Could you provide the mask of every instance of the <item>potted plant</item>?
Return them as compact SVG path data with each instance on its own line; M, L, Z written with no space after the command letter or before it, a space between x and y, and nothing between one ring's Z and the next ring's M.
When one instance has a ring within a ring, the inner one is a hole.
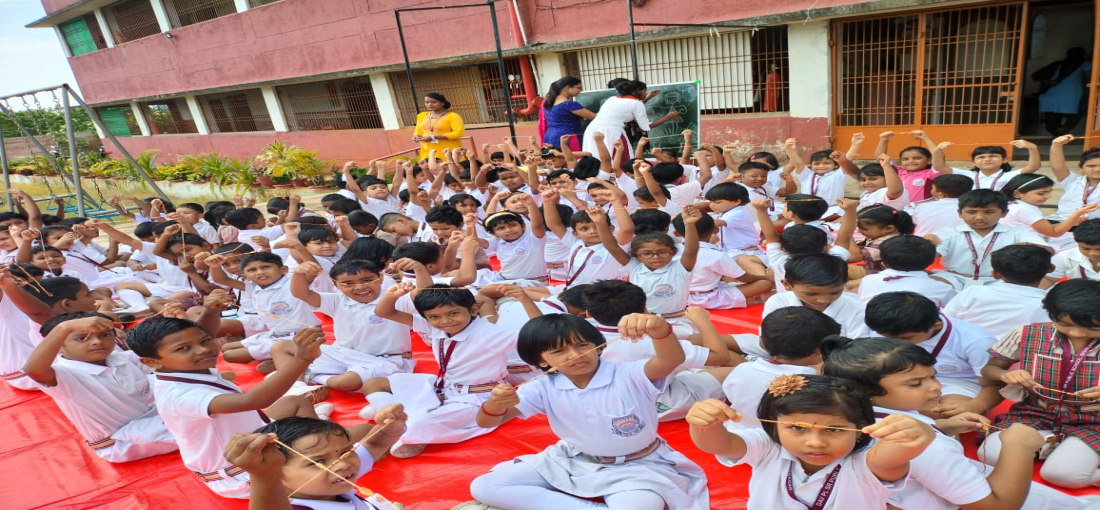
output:
M334 161L328 160L322 160L317 157L318 151L302 151L297 158L297 169L298 173L301 178L301 184L295 183L298 187L308 185L316 189L325 189L325 176L331 171L330 168L334 163Z
M299 178L298 167L303 149L296 146L285 144L277 140L262 148L262 154L255 159L262 164L262 171L258 182L267 186L267 179L261 178L265 176L270 177L271 185L275 187L290 187L292 179Z

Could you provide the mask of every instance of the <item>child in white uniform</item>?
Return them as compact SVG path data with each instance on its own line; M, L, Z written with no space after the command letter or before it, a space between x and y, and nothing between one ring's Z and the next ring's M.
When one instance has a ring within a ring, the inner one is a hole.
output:
M520 284L544 286L548 280L545 259L545 247L547 239L541 213L538 207L529 196L523 195L518 199L526 206L529 220L516 213L508 211L495 213L486 218L484 225L493 237L489 242L489 249L495 253L500 263L500 277L502 281L509 281Z
M1062 221L1053 223L1045 218L1040 206L1044 205L1049 199L1055 184L1053 180L1043 175L1026 174L1016 177L1009 181L1001 191L1009 198L1008 215L1000 222L1007 226L1030 229L1046 239L1059 251L1072 247L1073 243L1069 231L1087 218L1088 214L1100 208L1099 204L1088 204L1074 211Z
M569 246L569 252L565 262L566 287L574 285L619 278L621 266L600 242L599 229L586 210L576 212L568 219L569 231L566 227L556 208L550 205L557 205L558 193L554 188L542 193L547 228ZM614 235L617 245L628 245L634 234L634 226L626 209L619 200L612 202L619 212L616 218L618 225ZM611 221L610 217L600 208L604 221Z
M1100 150L1093 148L1083 151L1079 161L1079 167L1080 173L1075 174L1066 166L1063 147L1068 142L1074 140L1073 135L1065 135L1052 141L1050 153L1050 165L1055 178L1065 191L1059 201L1057 212L1050 219L1064 221L1075 211L1090 204L1100 204L1100 154ZM1094 210L1088 213L1088 219L1095 219L1100 218L1100 210Z
M1071 279L1080 278L1095 280L1100 280L1100 220L1087 220L1079 225L1073 232L1073 237L1077 248L1057 253L1052 260L1053 269L1047 276L1042 286L1047 287L1056 283L1066 276Z
M687 416L693 442L702 450L716 455L720 462L728 466L747 464L753 467L749 488L748 510L804 510L812 506L825 510L885 508L887 501L906 486L911 461L923 452L934 439L935 433L929 426L905 415L893 414L876 423L870 400L862 389L848 380L812 375L783 375L774 380L759 405L760 419L780 422L763 422L763 429L738 429L732 432L719 425L728 420L738 421L743 417L718 399L696 403Z
M751 203L765 239L767 265L774 275L776 293L789 292L782 283L785 277L785 264L791 257L808 254L827 253L846 261L850 256L849 247L856 228L856 209L857 203L853 200L841 199L840 204L845 213L836 235L836 244L832 244L827 233L815 227L807 225L789 225L779 234L767 213L767 201L755 200Z
M915 235L923 236L964 224L958 213L958 197L971 190L973 183L970 178L962 175L948 175L939 175L933 179L931 192L934 198L909 204L906 209L912 217L916 226Z
M899 210L904 209L910 202L909 194L899 176L896 169L888 156L882 155L878 163L869 164L859 169L856 176L860 186L863 190L859 199L859 210L875 205L887 205Z
M1015 148L1026 148L1030 154L1027 165L1020 169L1014 170L1004 147L998 146L979 146L973 150L971 156L974 166L969 171L951 167L946 163L945 150L954 143L948 142L939 143L933 150L933 169L944 174L954 174L964 175L972 179L975 190L984 189L999 191L1013 178L1022 174L1034 173L1041 168L1041 155L1037 146L1033 143L1022 140L1016 140L1010 143ZM1051 151L1052 168L1054 162L1055 145L1060 150L1059 139L1065 138L1067 142L1073 139L1072 135L1055 139Z
M696 265L691 277L689 296L689 305L711 309L723 309L742 308L755 304L763 303L766 295L774 289L772 277L763 270L763 265L755 256L734 257L708 242L701 242ZM708 239L712 237L716 227L713 219L708 215L702 215L696 222L696 229L701 239ZM685 225L681 216L677 216L672 222L677 236L681 238L686 234ZM752 269L760 273L749 273L746 269ZM737 282L726 281L727 277Z
M622 336L629 339L654 338L655 358L623 364L600 360L596 347L605 343L603 336L590 324L576 316L561 314L541 317L530 322L521 330L518 347L524 359L546 371L555 366L558 372L516 388L504 384L496 387L490 400L482 404L477 417L478 425L493 428L512 418L546 414L560 441L538 454L524 456L495 465L492 472L474 480L470 493L482 503L514 509L521 501L529 509L597 508L668 509L674 510L711 508L703 470L667 445L657 434L657 397L684 355L668 323L652 315L634 314L624 317L618 326ZM584 500L602 496L606 505Z
M39 285L30 281L40 279L44 271L29 264L15 264L0 269L0 321L10 326L0 328L0 379L12 387L27 391L39 391L40 387L23 372L23 365L29 357L36 345L28 333L28 329L32 330L38 327L38 323L31 320L32 315L38 321L44 322L55 315L53 307L24 290L23 285L29 285L32 290ZM74 278L65 277L63 281L80 289L81 283ZM94 308L94 300L88 303L89 309ZM45 293L36 293L46 298Z
M879 251L881 262L885 269L863 277L859 282L858 295L860 302L865 304L877 295L888 292L911 291L921 294L933 300L940 307L944 306L957 294L953 286L943 281L932 277L924 270L935 262L936 254L935 246L926 239L910 235L899 235L886 240L879 247Z
M1051 265L1051 254L1040 246L1012 245L996 251L992 254L993 271L997 281L968 287L941 309L945 315L963 320L982 328L992 335L998 338L1021 325L1048 321L1049 317L1040 305L1047 292L1039 287Z
M781 283L789 292L773 295L765 303L763 313L764 317L777 309L792 306L804 306L822 312L836 320L842 327L842 335L856 337L865 336L864 314L862 302L844 291L847 280L847 263L833 255L818 253L791 258L785 265L785 278Z
M845 196L844 191L848 178L848 174L841 170L840 165L834 158L843 154L833 151L819 151L812 154L810 160L810 165L794 172L794 175L800 180L800 194L819 197L824 200L830 209L821 215L828 221L839 214L840 210L836 208L836 199Z
M762 256L763 252L760 246L760 230L756 225L752 208L747 206L750 201L746 188L733 183L721 183L707 192L706 197L710 204L710 210L718 215L714 220L721 249L735 259L743 255ZM710 235L704 235L700 232L701 239L710 239Z
M262 212L254 208L243 208L231 211L225 215L225 221L231 226L239 229L238 241L248 244L258 251L262 248L262 244L253 238L263 238L271 242L281 237L284 233L282 224L267 227Z

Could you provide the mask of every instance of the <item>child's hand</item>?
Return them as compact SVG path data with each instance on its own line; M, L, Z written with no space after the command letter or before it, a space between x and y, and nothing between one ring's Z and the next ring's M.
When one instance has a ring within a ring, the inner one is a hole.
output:
M928 138L928 136L925 131L921 130L913 130L909 132L912 137L917 139L924 140Z
M463 235L463 237L460 242L460 250L464 252L473 251L480 247L479 243L477 238L473 236L467 236Z
M941 152L945 151L949 147L954 145L954 143L945 141L938 144L933 150L933 152Z
M300 203L301 199L300 195L296 194L292 194L289 198L289 202L294 203Z
M404 410L403 404L398 403L394 403L385 406L378 410L375 415L375 422L379 425L387 425L391 423L402 423L407 421L408 417Z
M597 131L595 131L593 135L594 140L597 142L601 143L605 140L605 135L601 132ZM563 145L567 139L566 137L563 137Z
M288 222L283 225L284 232L287 238L297 238L300 231L300 224L297 222Z
M1022 370L1015 370L1005 371L1001 376L1001 381L1007 384L1015 384L1030 389L1043 387L1034 380L1030 372L1020 369Z
M347 161L343 166L339 172L346 174L351 172L352 168L355 168L357 165L356 161Z
M732 171L722 182L737 182L741 180L743 176L742 174L735 171Z
M340 227L344 225L348 225L349 221L347 216L337 216L333 218L333 223L337 225L337 227Z
M320 347L324 344L325 340L323 332L320 327L311 327L299 331L294 337L293 341L297 347L295 357L311 362L317 359L321 353Z
M891 157L887 154L884 153L877 156L877 160L878 164L884 168L884 169L891 164Z
M834 151L832 152L831 152L829 157L834 160L839 161L843 161L847 159L845 154L839 151Z
M880 140L888 140L894 137L895 136L895 132L891 131L885 131L881 133L880 132L879 138L880 136Z
M766 211L770 208L771 204L771 200L766 198L758 199L750 201L751 205L755 208L762 211Z
M851 146L857 146L861 144L865 141L866 138L863 132L859 132L852 135L851 140Z
M463 218L464 224L468 226L477 224L479 220L476 213L466 213Z
M170 237L174 236L178 234L182 231L182 227L178 224L170 225L164 229L163 234Z
M532 300L520 286L511 284L500 285L500 290L505 296L513 298L521 302L528 302Z
M29 228L24 230L18 235L25 240L29 241L33 241L39 237L40 233L39 229Z
M1084 398L1095 400L1100 399L1100 386L1078 391L1074 394Z
M259 246L261 250L270 249L270 241L267 237L261 236L252 236L251 241L258 246Z
M702 213L698 209L693 206L683 206L681 215L683 222L687 225L693 225L697 223L702 217Z
M223 289L216 289L209 294L204 298L203 305L206 309L217 312L221 312L236 304L236 301L233 293Z
M636 166L635 168L636 172L640 172L643 174L649 174L652 170L652 166L648 162L644 161L636 161Z
M415 289L415 285L409 282L401 282L395 284L388 289L387 288L386 294L393 297L395 299L410 293Z
M624 149L624 145L622 142L621 138L616 140L615 140L612 145L614 150L618 150L620 151Z
M207 259L213 255L209 252L200 252L193 257L192 261L197 264L198 263L202 263L205 265L206 258Z
M1052 146L1062 146L1076 139L1073 135L1062 135L1052 140Z
M797 140L794 138L789 138L784 141L783 146L784 151L793 151L797 149Z
M697 306L688 306L685 312L685 316L694 323L707 322L710 320L710 312L705 308Z
M264 478L281 479L283 468L286 462L286 458L281 452L276 444L277 435L273 433L265 434L254 433L246 434L237 433L232 436L224 451L223 455L228 462L239 467L249 473L251 477L258 479Z
M682 136L686 139L692 137L693 133L694 132L690 129L686 129L681 132Z
M593 206L587 207L586 211L589 216L593 222L597 225L605 225L607 220L606 217L606 212L599 206Z
M165 304L161 312L160 316L171 318L186 319L186 311L181 303L175 302L171 302L166 304Z
M390 267L396 270L410 272L414 272L418 270L424 270L425 266L421 263L408 257L397 260L391 263Z
M1015 140L1009 143L1011 146L1018 149L1024 149L1031 150L1038 149L1037 145L1033 143L1026 140Z
M785 171L780 171L779 177L785 182L790 182L793 180L793 176L788 172L784 170Z
M447 240L448 244L457 244L462 242L466 235L461 231L455 231L450 234L448 241Z
M935 438L935 432L931 427L911 417L900 414L892 414L877 422L862 429L864 433L882 441L892 441L903 447L911 448L923 446L931 443Z
M944 431L945 434L954 435L981 430L984 425L988 425L992 422L984 416L976 413L968 412L963 412L945 419L937 420L937 427Z
M552 188L547 188L540 193L544 204L557 204L560 194L556 189Z
M505 383L501 383L494 387L488 402L493 404L499 408L506 409L513 407L519 404L520 400L514 387Z
M189 273L196 273L197 271L194 266L193 262L189 261L184 258L180 257L178 260L177 266L182 272Z
M642 137L641 139L640 137L638 144L637 144L639 149L640 148L644 147L650 143L650 139L647 137Z
M244 207L247 208L252 208L255 206L256 202L256 198L254 197L249 196L244 199Z
M1019 423L1014 423L1005 430L1001 432L1000 438L1003 444L1018 444L1026 447L1031 451L1038 451L1045 443L1044 437L1036 430L1026 425Z
M112 329L115 327L113 320L101 317L85 317L87 318L76 319L64 322L65 326L72 332L90 332L94 333Z
M207 257L203 260L204 264L208 267L219 267L226 262L226 255L215 254Z
M623 317L618 324L619 328L620 336L627 340L637 341L647 336L655 340L665 340L671 338L675 341L676 339L672 337L672 327L666 320L659 316L649 314L635 313Z
M244 206L244 200L242 195L237 194L232 196L232 201L237 208L243 208Z
M107 223L99 219L92 219L88 220L84 223L87 227L97 229L105 225Z
M728 404L717 399L708 399L696 403L690 408L685 418L689 425L700 428L708 428L715 425L718 425L726 421L740 422L742 417L740 413L731 408Z
M851 213L854 214L858 208L859 202L858 200L849 199L841 197L837 197L836 202L839 207L847 213Z
M931 414L946 417L952 417L964 414L981 414L986 411L980 402L973 399L969 400L970 401L942 404L938 405L931 409Z
M311 278L315 277L320 274L323 270L321 266L315 262L305 262L295 268L294 273L302 275Z

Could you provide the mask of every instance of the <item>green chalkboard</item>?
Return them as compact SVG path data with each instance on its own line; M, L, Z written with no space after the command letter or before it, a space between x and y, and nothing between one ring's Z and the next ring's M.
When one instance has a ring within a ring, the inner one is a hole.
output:
M652 122L674 110L680 113L680 118L668 122L654 129L649 132L650 148L681 148L683 144L681 132L689 128L697 134L692 138L696 148L698 147L700 119L699 82L683 82L679 83L649 85L649 91L660 90L659 94L646 103L647 115ZM598 112L604 101L617 94L612 88L603 90L584 91L574 99L591 111Z

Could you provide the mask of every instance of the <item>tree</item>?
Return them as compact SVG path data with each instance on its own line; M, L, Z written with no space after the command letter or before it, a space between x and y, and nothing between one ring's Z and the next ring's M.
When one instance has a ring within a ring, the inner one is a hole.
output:
M65 131L64 111L60 108L51 109L45 108L28 110L11 110L12 115L33 135L64 135ZM75 132L89 132L94 131L94 124L86 111L81 107L72 108L73 128ZM23 137L23 134L7 115L0 114L0 131L4 137Z

